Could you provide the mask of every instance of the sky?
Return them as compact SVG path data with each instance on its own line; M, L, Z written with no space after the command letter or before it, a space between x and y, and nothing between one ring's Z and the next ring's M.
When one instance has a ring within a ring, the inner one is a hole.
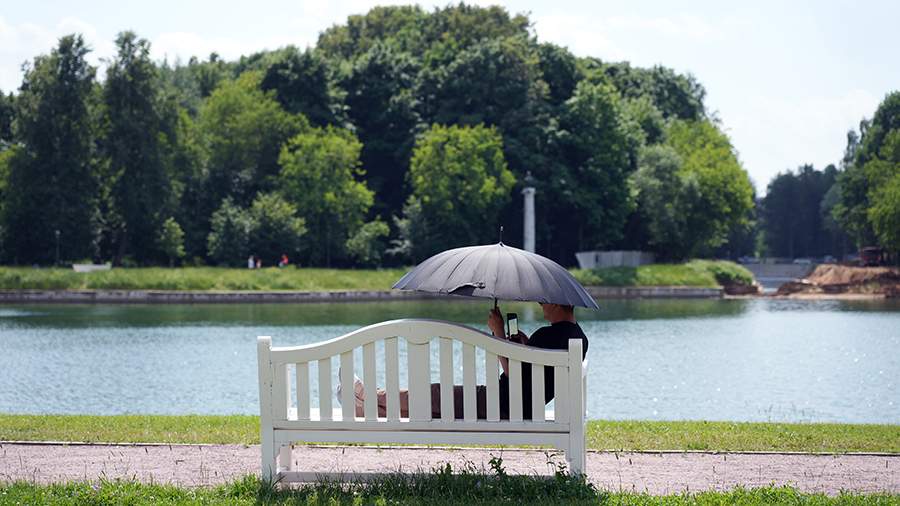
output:
M895 24L900 17L900 1L761 1L747 2L645 0L629 2L557 0L552 2L523 0L505 2L476 0L466 3L503 5L510 13L528 13L538 40L567 47L577 56L594 56L606 61L627 61L636 66L664 65L695 76L705 87L707 109L719 119L761 196L775 174L809 163L820 169L839 162L846 143L846 133L870 117L887 93L900 89L900 41ZM116 33L130 29L151 42L154 58L185 61L193 55L204 58L213 50L226 59L291 44L301 47L314 46L320 32L354 14L362 14L375 5L406 4L411 2L347 0L257 0L250 2L195 0L136 2L97 0L32 0L26 3L4 0L0 12L0 91L16 91L22 80L22 63L50 52L61 35L80 32L93 49L89 59L103 71L103 60L113 56ZM429 10L447 2L419 2Z

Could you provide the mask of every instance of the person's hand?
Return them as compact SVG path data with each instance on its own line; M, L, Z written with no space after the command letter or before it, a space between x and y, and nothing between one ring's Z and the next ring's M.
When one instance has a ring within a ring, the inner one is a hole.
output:
M512 336L510 340L513 342L525 345L527 345L528 341L528 337L524 332L520 331L514 336Z
M505 338L504 321L499 308L494 307L489 314L487 324L493 335L501 338Z

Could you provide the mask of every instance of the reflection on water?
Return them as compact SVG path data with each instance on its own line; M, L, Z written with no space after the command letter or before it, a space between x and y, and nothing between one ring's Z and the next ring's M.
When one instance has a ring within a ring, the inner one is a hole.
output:
M755 300L602 300L599 312L579 311L577 316L590 340L589 417L610 419L686 419L824 421L900 423L897 390L900 377L900 301L804 301L759 299ZM460 299L450 301L406 301L370 303L262 305L17 305L0 308L0 412L109 413L256 413L255 336L272 335L276 345L301 344L325 340L374 322L406 317L426 317L472 324L483 329L491 301ZM543 324L539 305L524 303L502 304L503 312L518 312L523 331L531 332Z

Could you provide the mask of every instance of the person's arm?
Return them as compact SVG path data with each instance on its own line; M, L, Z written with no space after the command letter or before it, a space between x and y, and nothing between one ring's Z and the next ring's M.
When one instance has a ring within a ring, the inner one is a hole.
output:
M493 335L501 339L508 340L522 344L528 344L528 336L520 331L516 336L511 339L507 339L505 334L503 318L498 308L493 308L488 319L488 326L492 332ZM508 357L499 356L499 360L504 373L508 375Z
M520 344L527 345L528 343L528 336L521 331L512 339L509 340L512 342L516 342ZM499 356L499 360L504 373L509 375L508 369L509 369L507 357Z

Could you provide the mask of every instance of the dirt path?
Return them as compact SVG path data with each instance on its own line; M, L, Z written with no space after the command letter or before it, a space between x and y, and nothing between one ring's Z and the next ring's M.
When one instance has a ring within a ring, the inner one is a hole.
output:
M750 487L787 484L804 491L835 494L842 490L865 492L887 491L900 494L900 456L854 455L668 453L632 453L588 452L587 471L590 480L601 488L614 491L625 490L663 494L691 491L728 489L740 485ZM26 480L40 483L121 478L194 486L219 484L259 470L259 447L231 445L81 445L0 443L0 481ZM512 473L551 474L544 451L512 449L507 450L349 447L297 447L292 457L308 471L398 471L430 470L446 462L459 469L468 464L487 469L492 456L502 456L504 469ZM551 458L556 462L565 462L560 454Z

